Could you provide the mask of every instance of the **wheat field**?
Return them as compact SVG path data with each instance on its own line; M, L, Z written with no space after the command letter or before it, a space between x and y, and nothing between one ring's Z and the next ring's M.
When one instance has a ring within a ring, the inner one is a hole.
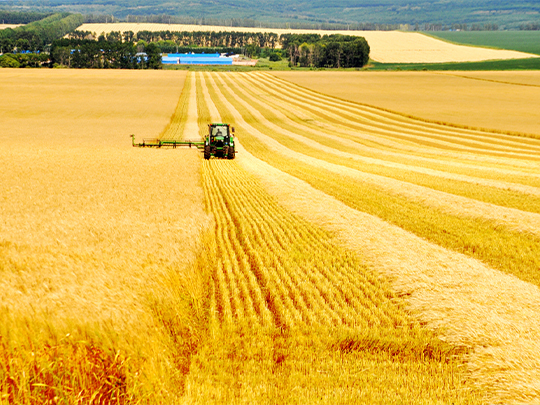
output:
M393 281L393 288L409 298L406 307L448 343L472 349L466 357L466 379L476 400L516 402L538 400L538 336L540 329L534 315L539 308L538 245L538 150L540 143L535 139L427 123L310 91L265 73L239 74L213 73L199 76L204 81L214 107L201 108L204 114L218 114L222 119L236 125L242 148L239 163L263 182L266 191L278 198L279 203L298 215L331 231L350 249L360 254L365 264L376 269ZM217 295L232 301L239 293L221 292ZM225 200L223 204L231 211L235 206ZM231 277L224 276L216 281L218 285ZM217 304L218 312L230 310Z
M3 29L12 28L12 29L20 26L22 25L16 24L0 24L0 30Z
M0 87L5 97L0 98L1 141L0 225L0 402L17 404L175 402L182 393L181 385L189 356L189 345L195 344L195 335L185 339L185 347L179 346L183 332L195 318L180 323L177 311L200 293L185 284L199 276L192 274L202 233L212 221L203 210L203 195L199 180L199 159L187 150L179 153L149 153L131 147L130 133L156 137L169 121L184 87L185 74L165 72L49 70L4 69L0 71Z
M0 85L14 95L10 101L1 100L3 181L0 185L0 270L2 274L0 301L0 403L180 403L195 404L310 403L429 404L530 403L539 402L540 280L540 141L532 129L519 136L504 130L486 132L473 118L466 124L434 119L395 107L384 97L369 104L353 99L355 90L303 83L304 78L265 73L44 71L1 70ZM128 136L196 140L204 136L208 122L227 122L235 125L239 152L235 160L204 159L195 149L133 149ZM484 83L534 82L534 78L517 76ZM398 79L388 74L388 87Z
M275 33L279 35L291 33L305 34L312 33L323 35L330 35L335 34L359 36L366 38L371 50L370 56L373 60L384 63L436 63L459 62L470 62L490 60L515 59L537 57L539 56L522 52L474 47L453 44L418 33L395 31L361 31L345 30L339 31L259 28L172 24L140 23L111 23L107 24L87 23L79 26L78 31L88 31L99 35L115 31L124 32L131 31L135 33L145 30L149 31L206 32L227 32L231 31L252 33L263 32Z
M525 72L362 72L311 72L303 75L292 72L274 72L275 76L311 90L342 99L381 108L437 123L510 132L540 135L538 124L540 107L540 73L533 71Z

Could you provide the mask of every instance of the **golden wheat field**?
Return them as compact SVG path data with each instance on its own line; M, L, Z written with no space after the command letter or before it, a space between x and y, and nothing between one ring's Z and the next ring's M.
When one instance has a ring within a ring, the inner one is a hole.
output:
M174 389L183 378L187 350L175 343L182 322L176 321L178 308L188 304L184 297L188 271L194 263L200 235L211 221L203 209L203 194L199 185L198 157L193 154L149 153L131 148L130 133L156 137L169 121L184 86L185 74L167 72L44 70L0 70L1 170L0 205L0 403L88 403L175 402L181 391Z
M471 127L540 135L539 119L540 103L540 71L521 72L313 72L309 75L300 75L293 72L274 72L278 77L314 91L346 100L365 104L431 121Z
M418 33L395 31L361 31L347 30L341 31L290 29L256 28L216 26L172 24L138 23L111 23L107 24L87 23L79 26L78 31L88 31L98 35L115 31L123 32L130 31L135 33L145 30L149 31L210 32L226 32L230 31L243 32L271 32L279 35L291 33L297 33L301 34L312 33L323 35L337 34L359 36L364 37L370 46L370 56L373 60L384 63L435 63L458 62L468 62L492 60L530 58L539 56L522 52L474 47L453 44Z
M425 116L402 107L381 95L370 103L355 98L355 89L335 81L323 88L318 73L297 73L298 77L270 73L42 71L0 70L0 84L14 96L0 101L2 174L0 212L0 289L0 403L136 403L423 404L530 403L540 402L540 272L540 140L531 136L466 128L463 122ZM196 139L204 135L208 122L229 122L236 127L238 153L235 160L204 159L195 149L133 149L128 138ZM535 80L516 76L487 84ZM385 88L395 88L396 80L406 80L391 74ZM482 98L473 105L483 112L490 108ZM431 82L433 92L445 92L444 85ZM467 126L480 127L474 113ZM414 98L415 86L409 86L408 98Z

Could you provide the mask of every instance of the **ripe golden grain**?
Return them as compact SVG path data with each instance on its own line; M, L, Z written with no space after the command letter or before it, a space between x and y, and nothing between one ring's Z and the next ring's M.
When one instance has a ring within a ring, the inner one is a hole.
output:
M499 272L467 257L431 244L404 231L351 208L355 206L352 200L345 198L344 190L348 187L354 192L354 185L336 171L328 173L324 160L311 161L305 154L289 150L291 144L283 141L287 130L278 129L258 113L258 109L265 110L241 89L231 90L238 79L238 75L212 74L213 100L220 105L221 114L234 121L239 129L239 138L254 152L273 166L265 165L242 149L240 153L245 153L242 164L252 172L257 174L286 207L305 218L337 231L350 247L366 254L373 266L385 269L396 281L395 287L406 294L411 294L410 308L433 327L442 331L448 340L469 344L475 348L468 367L478 389L494 401L528 401L538 398L539 392L535 384L538 365L534 354L538 349L535 337L521 335L518 331L525 328L536 336L540 329L531 316L537 310L539 293L538 287ZM310 178L311 186L283 173L285 171L301 178ZM268 95L261 91L262 86L257 90L260 98L268 101ZM527 160L527 167L536 175L535 164ZM532 240L528 242L533 250L538 249L538 241ZM356 190L362 193L370 193L365 184ZM329 193L345 202L347 207L324 193ZM519 359L513 366L506 360L510 357ZM496 313L488 317L494 305L498 306ZM517 160L506 158L508 164ZM417 215L424 215L424 211L419 210ZM336 186L334 192L328 184ZM380 205L386 204L381 197ZM463 218L464 213L455 212ZM274 142L273 137L283 143ZM399 188L408 186L402 183Z
M0 99L2 122L2 181L0 185L0 286L0 393L13 403L43 403L51 392L66 402L87 401L94 395L107 401L124 403L136 398L170 402L182 392L182 366L186 355L172 343L172 332L179 333L167 319L174 318L169 307L181 308L184 298L177 292L183 281L174 275L187 273L196 257L199 236L210 221L202 209L203 197L199 182L197 157L188 151L173 153L132 148L129 134L156 137L167 123L182 90L185 74L168 72L40 70L1 70L0 86L8 96ZM114 382L112 390L99 391L107 382Z
M273 72L275 76L315 91L340 98L391 110L432 121L465 126L540 135L538 127L540 104L540 72L474 72L470 73L456 72L457 76L451 73L416 72L312 72L301 74L297 72ZM494 79L498 82L473 80L466 77ZM518 86L519 83L535 84L535 87Z

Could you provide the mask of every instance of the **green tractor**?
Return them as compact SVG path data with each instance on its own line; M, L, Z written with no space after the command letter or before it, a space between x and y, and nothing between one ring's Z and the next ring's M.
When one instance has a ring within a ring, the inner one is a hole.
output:
M211 156L222 158L233 159L235 158L234 127L232 127L228 124L220 123L213 123L208 125L209 131L204 143L204 158L208 160Z

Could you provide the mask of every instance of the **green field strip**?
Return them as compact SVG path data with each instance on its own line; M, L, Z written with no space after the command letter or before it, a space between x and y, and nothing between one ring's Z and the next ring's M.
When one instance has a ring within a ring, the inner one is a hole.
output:
M505 207L536 213L540 213L540 197L488 186L415 172L411 170L398 169L370 163L364 163L332 154L310 146L289 136L276 132L254 117L250 119L245 105L241 105L236 100L229 98L230 102L244 115L250 124L261 132L273 138L284 146L296 152L327 162L347 167L364 172L391 178L429 188ZM276 123L276 119L272 117L272 112L254 100L247 100L248 104L255 108L272 122ZM233 94L217 84L220 91L229 94ZM242 91L234 91L234 94L242 95L246 93ZM233 85L227 78L223 79L230 85ZM309 137L318 142L318 137ZM330 141L326 146L333 147Z
M476 258L496 269L514 275L523 280L540 286L540 238L521 232L513 231L504 226L488 220L463 217L449 214L414 201L393 195L373 185L354 180L348 176L342 175L287 157L268 149L266 145L245 129L239 128L239 137L243 145L253 154L274 167L307 182L314 187L336 198L352 208L376 216L441 246ZM225 90L220 89L228 101L235 98ZM240 110L246 119L249 123L249 112ZM213 99L216 104L215 93Z
M488 47L496 49L503 49L523 52L540 55L540 32L532 30L525 30L523 31L446 31L423 33L426 35L451 43L461 45L468 45L482 47Z
M381 63L370 60L369 71L521 71L540 70L540 58L526 58L524 59L518 59L500 60L477 62L461 62L439 63Z
M482 171L477 162L473 165L469 163L469 167L463 167L447 164L443 161L433 159L429 161L412 158L407 154L401 153L397 156L378 152L377 150L367 151L359 146L341 141L348 140L356 143L357 137L349 135L344 131L321 131L319 126L301 119L296 116L288 104L274 102L268 98L264 98L264 105L257 101L258 94L254 89L258 84L245 76L244 80L234 80L235 85L240 87L239 95L249 95L250 102L258 106L258 110L274 124L288 131L315 141L323 145L340 151L357 155L362 157L381 160L381 164L385 162L395 163L435 170L448 173L478 177L484 179L503 181L536 187L540 187L540 174L532 172L532 176L528 176L524 173L503 173L493 166L487 166ZM287 117L288 123L276 116L272 111L278 111ZM332 134L334 137L327 136ZM250 83L248 85L242 82Z
M501 152L509 152L508 148L512 148L511 152L515 153L514 157L518 158L519 154L530 153L533 160L532 152L537 149L540 151L540 146L536 145L531 147L532 150L520 150L516 148L517 139L510 142L506 141L492 141L490 138L488 143L484 136L482 141L478 141L472 140L470 136L464 139L459 137L458 132L446 131L444 135L436 135L436 133L441 133L441 129L426 132L426 128L422 127L415 129L406 129L407 125L402 125L400 120L393 124L384 124L371 119L368 126L355 118L358 114L354 115L343 113L341 109L337 109L328 107L324 109L316 107L321 105L320 97L309 97L305 95L300 91L295 95L289 88L286 96L282 96L283 100L323 117L328 120L334 122L340 122L334 116L341 117L351 128L369 130L377 129L380 131L386 131L386 134L396 138L409 140L416 143L448 149L459 145L474 150L475 152L486 152L490 151ZM267 83L268 87L278 90L284 86L272 85ZM310 99L313 103L304 102ZM323 112L328 110L328 114Z

